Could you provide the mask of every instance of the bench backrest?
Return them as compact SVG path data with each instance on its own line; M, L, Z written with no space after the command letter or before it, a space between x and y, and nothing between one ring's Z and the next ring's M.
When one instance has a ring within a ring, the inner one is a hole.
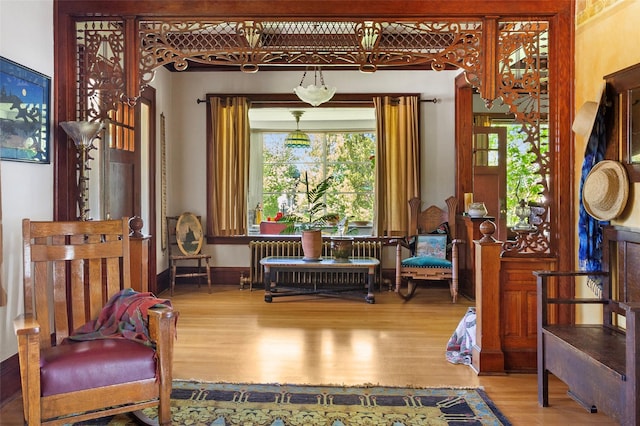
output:
M617 328L619 324L619 315L624 316L625 311L619 304L640 302L640 231L628 228L608 226L604 229L602 270L606 272L610 272L609 276L603 280L602 297L610 302L605 304L603 310L603 320L605 325Z

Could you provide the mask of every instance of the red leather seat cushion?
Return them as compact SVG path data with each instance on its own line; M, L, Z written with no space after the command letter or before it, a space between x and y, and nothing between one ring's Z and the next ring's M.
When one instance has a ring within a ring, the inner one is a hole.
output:
M41 395L45 396L146 379L155 377L156 370L155 353L154 349L139 343L125 339L102 339L90 341L71 342L42 350L41 355Z

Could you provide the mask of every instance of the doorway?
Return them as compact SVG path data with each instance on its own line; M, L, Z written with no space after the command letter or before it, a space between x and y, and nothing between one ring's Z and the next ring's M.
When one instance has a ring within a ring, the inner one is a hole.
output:
M480 201L484 202L488 212L497 227L494 237L501 241L507 240L506 208L506 127L496 127L474 126L473 131L473 195L474 201Z
M140 216L143 220L144 225L141 232L149 239L148 251L148 290L155 294L159 292L156 276L156 254L157 240L155 233L157 221L156 200L156 131L156 90L148 85L143 92L136 106L136 129L139 163L140 177L139 208L135 211L135 215ZM165 218L160 218L163 222Z

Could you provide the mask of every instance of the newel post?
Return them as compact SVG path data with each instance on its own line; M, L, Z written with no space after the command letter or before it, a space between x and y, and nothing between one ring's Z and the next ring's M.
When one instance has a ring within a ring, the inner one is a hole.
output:
M149 246L150 236L144 236L141 232L143 225L143 221L139 216L135 216L129 219L129 226L131 230L129 235L130 253L131 288L139 292L149 292Z
M500 331L501 307L500 274L501 263L500 258L502 243L492 238L496 228L494 222L488 220L480 224L480 231L483 235L481 239L474 241L475 247L476 317L476 343L472 350L472 367L478 375L490 374L501 374L505 372L504 354L502 350Z

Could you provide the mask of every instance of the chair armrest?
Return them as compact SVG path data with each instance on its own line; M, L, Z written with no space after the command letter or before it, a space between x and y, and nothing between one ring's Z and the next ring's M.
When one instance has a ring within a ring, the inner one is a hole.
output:
M628 312L634 312L632 313L640 312L640 302L620 302L619 304L621 308Z
M537 292L539 296L539 304L604 304L608 303L606 299L598 298L552 298L548 296L548 279L555 277L569 277L592 276L608 276L608 272L598 271L543 271L540 270L532 272L537 281Z
M400 246L406 248L410 250L410 245L407 237L404 237L400 238L394 238L389 240L390 245L395 245Z
M22 314L14 319L13 323L14 325L14 331L16 335L38 335L40 332L40 327L39 323L32 315L28 314Z
M157 369L157 377L160 383L160 401L164 400L169 401L171 391L172 375L173 343L176 336L176 322L180 312L174 311L171 307L163 306L148 309L149 328L150 338L156 345ZM162 407L162 401L159 410L168 413L168 406Z
M175 337L175 325L178 316L178 312L173 310L173 308L165 306L157 306L148 309L149 327L150 338L154 343L158 344L160 339L161 340L166 337L164 333L168 333L169 336Z

